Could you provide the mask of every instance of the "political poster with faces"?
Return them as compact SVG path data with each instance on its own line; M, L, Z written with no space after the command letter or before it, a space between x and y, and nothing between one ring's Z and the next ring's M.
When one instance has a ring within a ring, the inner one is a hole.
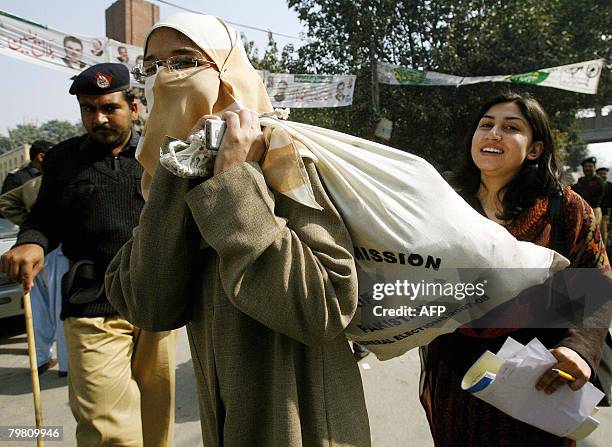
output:
M108 40L107 51L108 62L118 63L122 63L131 70L136 65L142 63L144 56L143 54L144 50L142 47L134 46L113 40Z
M138 62L137 58L142 55L142 48L122 43L103 37L94 37L60 31L5 12L0 10L0 54L20 59L32 63L75 75L92 65L108 62L118 62L123 63L130 68Z
M263 77L267 92L274 107L316 108L321 107L337 107L348 106L352 104L356 75L327 75L272 73L263 72Z
M123 63L130 70L143 59L143 48L127 44L103 37L95 37L66 33L0 10L0 54L20 59L32 63L75 75L92 65L106 62ZM355 75L330 75L270 73L266 71L258 71L264 82L274 107L292 108L340 107L351 105L356 79ZM143 86L132 78L132 88Z

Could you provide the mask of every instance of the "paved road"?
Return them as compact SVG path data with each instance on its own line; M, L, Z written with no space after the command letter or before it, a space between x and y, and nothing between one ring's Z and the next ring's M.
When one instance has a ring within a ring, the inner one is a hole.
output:
M372 354L360 362L370 419L373 447L393 447L408 446L433 447L425 417L417 398L419 374L418 353L412 352L399 358L379 363ZM20 317L1 321L0 329L0 425L34 425L33 409L25 331ZM175 437L175 447L191 447L202 446L194 378L186 334L182 328L177 351L177 403ZM68 393L65 378L59 378L55 369L40 376L45 425L63 426L65 439L60 445L68 447L76 446L73 436L75 424L68 405ZM612 410L604 409L601 418L603 426L598 429L587 442L580 443L580 447L612 447ZM0 442L0 446L35 445L32 443ZM51 447L58 444L46 443Z

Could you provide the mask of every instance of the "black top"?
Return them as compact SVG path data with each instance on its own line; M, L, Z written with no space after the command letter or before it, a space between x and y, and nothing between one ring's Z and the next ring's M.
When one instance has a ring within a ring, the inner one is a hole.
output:
M1 193L3 194L22 185L33 178L41 175L40 171L32 166L31 163L26 166L22 168L8 173L6 178L3 184Z
M85 135L64 141L48 152L43 162L43 169L45 173L37 200L21 228L16 245L34 243L42 246L46 254L61 243L63 252L71 261L89 260L95 263L96 276L102 281L105 270L116 253L131 236L132 230L137 224L144 202L140 188L140 181L143 170L135 158L135 149L139 136L135 131L125 150L115 157L106 149L98 147ZM117 313L104 296L89 304L74 305L63 299L62 319L69 316L94 316L111 315Z
M612 209L612 183L605 181L605 192L601 203L602 215L606 215L609 216Z
M593 175L588 177L584 176L578 179L578 182L571 188L582 197L593 209L601 206L601 202L604 194L605 187L605 183L603 179L597 175Z

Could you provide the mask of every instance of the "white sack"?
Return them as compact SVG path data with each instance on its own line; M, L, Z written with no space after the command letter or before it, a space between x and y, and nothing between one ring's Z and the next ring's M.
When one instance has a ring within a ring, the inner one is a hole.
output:
M451 332L461 325L478 318L491 309L509 300L528 287L544 282L555 270L569 265L568 261L554 251L526 242L517 241L505 228L487 219L471 208L446 182L428 162L416 156L376 143L322 128L293 122L262 119L262 125L281 127L308 149L317 159L316 166L324 184L350 232L353 242L359 281L360 308L347 331L348 338L365 345L381 360L389 359L428 343L440 334ZM372 323L362 313L362 305L372 301L373 283L394 283L398 280L414 282L486 282L486 302L464 297L452 318L436 318L429 316L402 318L385 317ZM457 268L490 268L466 278L466 271ZM301 154L305 149L296 144Z

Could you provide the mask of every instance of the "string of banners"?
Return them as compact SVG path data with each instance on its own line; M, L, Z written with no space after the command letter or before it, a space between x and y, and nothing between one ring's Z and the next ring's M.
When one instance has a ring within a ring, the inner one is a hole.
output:
M605 59L597 59L578 63L549 68L544 68L531 72L513 75L463 77L428 71L414 69L381 62L377 63L378 82L383 84L396 85L427 86L459 86L485 82L505 82L523 84L529 84L549 87L587 94L596 94Z
M76 34L69 34L25 19L0 10L0 53L32 63L74 75L91 65L104 62L123 63L129 69L142 61L143 48L102 37L93 37ZM532 72L513 75L463 77L399 66L381 62L377 63L378 83L396 85L429 86L458 86L484 82L506 82L539 85L590 94L596 93L604 63L603 58L564 66L540 69ZM356 77L352 75L326 75L274 73L258 70L274 107L315 108L348 106L352 104ZM134 81L132 86L142 86Z
M129 69L142 62L143 48L123 43L103 37L93 37L76 34L69 34L25 19L0 10L0 53L24 61L64 72L71 75L76 75L89 66L99 63L108 62L122 63ZM355 75L345 75L281 74L258 70L274 107L304 108L348 106L352 104L355 81ZM136 87L143 87L134 80L132 84Z

